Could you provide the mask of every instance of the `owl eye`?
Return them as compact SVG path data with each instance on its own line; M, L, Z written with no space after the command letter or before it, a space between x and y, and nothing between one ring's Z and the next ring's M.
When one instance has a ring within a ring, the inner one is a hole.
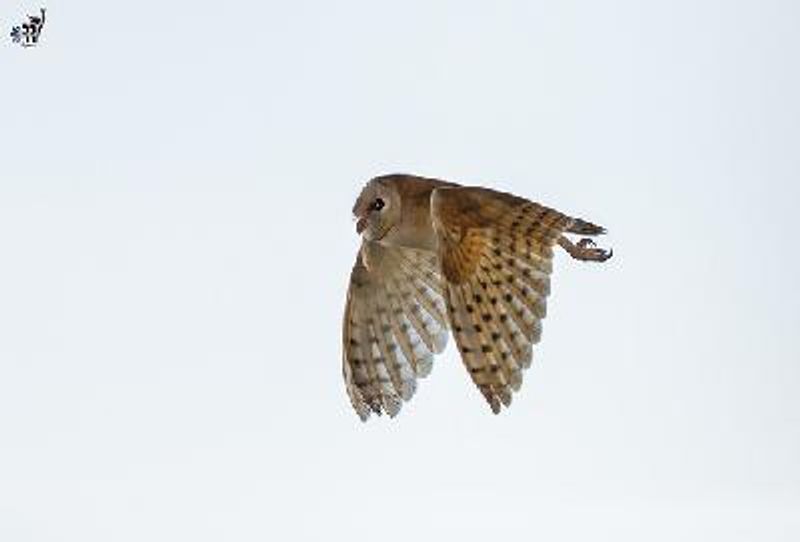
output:
M376 198L371 205L371 210L378 211L379 211L384 208L385 204L384 200L380 198Z

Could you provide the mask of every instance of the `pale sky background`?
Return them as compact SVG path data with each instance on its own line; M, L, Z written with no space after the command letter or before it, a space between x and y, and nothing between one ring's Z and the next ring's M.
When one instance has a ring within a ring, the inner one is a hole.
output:
M0 0L0 120L0 541L432 540L798 540L800 536L800 241L796 232L800 184L800 3L790 0L326 2L51 1L40 48L23 49L10 43L9 29L40 4ZM582 264L558 254L543 341L511 410L493 417L450 346L398 419L360 422L349 406L340 376L340 321L349 271L358 243L349 208L369 177L397 170L502 188L607 226L616 257L604 266Z

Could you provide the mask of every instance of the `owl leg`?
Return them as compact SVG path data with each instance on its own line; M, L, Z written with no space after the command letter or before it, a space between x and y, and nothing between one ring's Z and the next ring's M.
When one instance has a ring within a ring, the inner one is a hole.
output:
M613 254L613 250L606 250L596 247L594 241L588 238L583 238L575 244L563 235L558 238L558 244L570 254L574 259L585 261L592 261L603 262L609 259Z

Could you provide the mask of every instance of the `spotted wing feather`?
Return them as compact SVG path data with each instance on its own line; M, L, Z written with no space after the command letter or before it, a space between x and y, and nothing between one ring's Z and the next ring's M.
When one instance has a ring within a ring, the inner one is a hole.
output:
M376 242L364 241L351 274L343 325L343 375L350 400L360 418L365 421L371 413L386 413L393 417L399 412L403 401L408 401L416 391L417 379L430 373L434 354L441 352L446 344L448 331L443 282L435 253L401 247L388 247Z
M552 209L511 195L481 188L459 188L437 188L432 199L432 218L438 238L442 272L446 280L445 296L453 333L463 361L472 379L495 413L510 405L513 393L522 385L522 373L532 363L532 346L540 341L542 329L541 322L546 313L546 299L549 294L553 252L552 248L561 234L575 224L575 220Z

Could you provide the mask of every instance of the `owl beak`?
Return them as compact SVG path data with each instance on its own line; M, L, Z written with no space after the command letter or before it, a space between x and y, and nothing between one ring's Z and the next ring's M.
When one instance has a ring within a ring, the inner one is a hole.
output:
M366 229L367 225L367 220L364 218L359 218L356 224L356 230L357 234L360 234Z

